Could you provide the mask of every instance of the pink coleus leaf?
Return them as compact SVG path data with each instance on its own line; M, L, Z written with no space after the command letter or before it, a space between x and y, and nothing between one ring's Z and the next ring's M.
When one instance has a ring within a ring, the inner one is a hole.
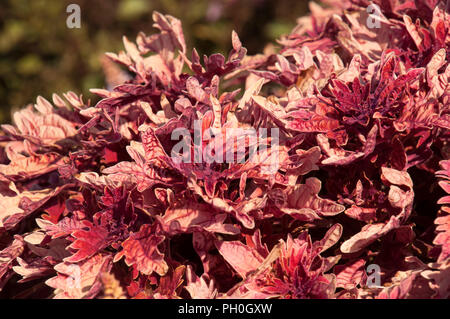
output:
M21 135L26 139L34 140L46 145L52 145L65 139L73 137L77 134L76 124L64 118L56 113L56 111L50 103L42 97L38 97L35 107L40 113L33 112L31 108L26 108L14 114L14 120Z
M330 200L320 198L318 195L321 187L321 181L315 178L308 178L305 182L305 184L296 185L291 192L288 193L287 202L287 207L279 208L284 212L296 218L309 220L318 219L322 216L334 216L344 211L344 207Z
M328 249L336 244L340 239L342 235L343 230L343 226L340 224L336 224L329 228L329 229L322 240L318 241L317 243L321 248L321 252L322 252Z
M214 280L209 279L207 274L203 274L200 278L196 275L191 266L188 266L186 270L186 277L187 283L185 288L189 293L193 299L214 299L218 296L218 292L214 285Z
M400 171L390 168L386 167L382 167L382 178L392 184L400 186L405 186L411 189L413 185L413 183L409 175L406 171Z
M421 271L421 276L425 278L430 280L429 285L431 289L435 292L433 297L443 299L448 299L450 296L450 282L449 278L450 270L450 264L448 258L444 262L440 263L440 262L430 265L432 269L428 269L422 272Z
M224 258L242 278L246 278L247 274L253 271L259 267L264 260L255 250L248 247L240 242L234 241L230 241L228 242L217 242L216 245L220 253Z
M53 197L57 195L66 188L71 186L70 184L52 189L46 189L31 191L24 191L20 192L12 181L8 187L8 191L5 191L5 197L0 192L0 208L4 208L0 214L0 227L4 226L7 229L12 229L24 219L41 207Z
M346 215L357 220L368 222L375 219L376 217L376 209L372 208L367 208L355 206L351 206L353 207L348 208L345 212Z
M21 258L17 257L18 266L12 266L14 272L23 277L19 282L23 283L29 281L34 280L54 274L53 268L50 262L45 259L36 259L28 263L28 262Z
M226 214L219 214L212 212L210 206L194 203L185 203L181 206L168 208L164 216L160 220L163 229L170 234L191 232L195 231L204 230L208 231L234 235L240 232L238 228L230 224L225 224Z
M11 245L0 251L0 292L2 288L1 282L2 284L4 279L8 280L7 273L13 268L13 263L16 259L18 257L23 253L25 247L23 239L18 235L11 244Z
M397 284L387 288L384 288L376 297L376 299L406 299L408 296L408 294L412 287L417 274L413 273L402 280Z
M86 223L75 219L66 217L56 223L53 223L50 221L38 218L36 220L37 225L42 229L46 231L46 234L50 236L54 239L64 236L70 235L74 232L86 227Z
M63 164L61 156L52 152L47 154L40 155L22 156L15 158L12 162L7 165L3 164L0 164L0 174L7 177L11 178L13 180L19 180L37 176L56 170L59 166Z
M99 254L97 254L79 263L74 264L65 262L56 265L54 268L57 272L57 276L51 278L46 281L47 285L55 289L55 299L76 299L93 298L101 291L101 284L100 277L101 273L110 271L112 265L111 256Z
M390 220L386 223L369 224L363 227L360 232L353 236L342 244L340 249L344 253L351 253L359 251L365 247L369 245L379 238L383 236L392 230L398 228L400 225L399 219L393 215Z

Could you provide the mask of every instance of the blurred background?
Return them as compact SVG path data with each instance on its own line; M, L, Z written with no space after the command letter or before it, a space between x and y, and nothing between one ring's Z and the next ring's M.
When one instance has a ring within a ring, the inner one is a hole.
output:
M122 42L122 34L134 41L139 31L149 34L156 32L152 25L151 14L154 10L177 17L182 21L188 52L194 47L202 54L210 54L216 52L227 54L231 48L231 33L233 29L237 31L243 44L251 55L260 52L268 42L273 42L282 34L288 33L295 24L296 18L306 14L308 9L308 1L276 0L136 0L0 0L0 123L8 123L11 119L11 112L33 102L39 94L50 100L52 93L61 93L71 90L95 101L95 96L89 93L89 88L101 88L105 86L101 58L104 52L117 52L123 49ZM69 29L66 24L66 20L69 15L66 11L67 6L72 3L81 6L81 29Z

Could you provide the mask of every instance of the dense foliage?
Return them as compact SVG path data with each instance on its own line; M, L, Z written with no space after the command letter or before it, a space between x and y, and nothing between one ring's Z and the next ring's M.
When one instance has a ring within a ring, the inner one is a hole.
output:
M327 9L311 3L311 16L300 18L291 33L278 41L280 49L268 48L263 54L248 56L236 32L231 35L232 49L226 58L220 53L201 57L196 50L188 54L180 20L155 12L152 19L159 33L148 36L140 32L135 42L124 39L125 52L107 54L110 59L128 68L133 78L125 79L119 71L113 90L92 89L102 99L94 107L72 92L53 96L53 104L39 96L35 105L14 113L15 126L3 124L0 139L0 297L110 298L449 298L450 288L450 187L449 134L450 21L445 3L436 0L378 1L377 20L368 14L369 1L328 1ZM186 160L201 153L217 159L232 153L232 161ZM184 153L179 154L179 136L174 140L173 133L181 130L195 137L184 136ZM258 131L258 143L242 133L243 128ZM195 140L199 122L202 140ZM271 134L260 134L266 128Z
M55 92L65 92L69 90L82 93L97 103L97 96L88 93L90 88L103 86L109 75L107 62L101 58L104 52L116 52L122 48L122 36L134 37L142 30L149 30L151 25L149 21L154 10L175 16L183 22L187 46L206 54L229 52L231 45L228 35L235 29L251 54L261 51L266 43L289 31L295 24L295 18L306 13L307 3L303 1L278 0L182 0L58 0L2 0L0 4L0 124L11 121L11 109L16 110L30 103L37 95L50 96ZM67 17L66 8L71 4L79 4L81 12L81 28L69 29L66 24Z

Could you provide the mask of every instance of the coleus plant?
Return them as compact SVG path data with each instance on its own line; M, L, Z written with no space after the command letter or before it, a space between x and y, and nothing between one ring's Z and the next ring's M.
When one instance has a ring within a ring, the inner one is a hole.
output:
M248 56L235 31L231 36L232 49L226 58L221 53L201 57L195 49L188 54L180 20L154 12L153 21L159 32L150 36L140 33L135 43L124 38L125 51L106 56L126 68L130 76L116 70L110 90L92 89L102 100L94 106L73 92L53 97L53 103L39 96L35 104L13 114L15 125L2 125L0 139L0 296L4 298L448 298L450 294L450 165L449 157L450 101L450 32L449 3L436 0L344 1L327 0L325 8L311 2L309 16L300 18L292 33L278 40L279 48L268 47L264 54ZM231 154L231 161L207 160L198 154L222 159ZM244 129L258 131L256 145ZM181 161L176 150L181 135L183 140ZM278 133L261 135L262 130Z

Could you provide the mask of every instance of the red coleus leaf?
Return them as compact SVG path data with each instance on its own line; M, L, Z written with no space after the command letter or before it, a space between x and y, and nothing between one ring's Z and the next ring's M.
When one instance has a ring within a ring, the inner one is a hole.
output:
M87 223L74 219L69 218L65 218L55 224L50 221L42 219L36 219L36 222L40 228L46 231L46 234L50 236L54 239L59 237L71 235L74 232L83 228L88 227L89 223Z
M66 208L64 202L60 200L58 200L55 204L51 206L46 209L46 214L43 214L42 217L43 218L53 223L56 223L64 212Z
M155 272L162 276L168 271L168 265L164 259L164 255L159 251L158 247L164 240L164 236L154 234L154 231L150 225L143 225L139 231L130 235L130 237L122 243L123 250L115 255L114 262L118 261L125 255L125 261L127 265L131 266L135 265L142 274L149 275Z
M159 285L154 296L156 298L161 298L165 299L169 297L178 297L178 291L184 280L183 278L186 270L186 266L182 265L171 271L166 274L166 275L160 278Z
M295 119L287 124L287 128L300 132L327 132L335 130L339 127L339 123L337 120L317 115L313 115L310 119Z
M336 282L336 286L341 287L345 289L352 289L356 287L356 285L360 284L364 278L365 272L364 268L365 262L363 259L358 259L360 260L353 261L341 266L335 266Z
M107 247L109 244L108 238L109 234L108 230L100 226L93 225L93 224L87 221L83 221L83 229L85 226L88 230L79 229L74 231L71 235L76 239L68 248L73 249L78 251L75 254L65 259L66 262L73 263L79 262L88 258L99 252L103 249Z

